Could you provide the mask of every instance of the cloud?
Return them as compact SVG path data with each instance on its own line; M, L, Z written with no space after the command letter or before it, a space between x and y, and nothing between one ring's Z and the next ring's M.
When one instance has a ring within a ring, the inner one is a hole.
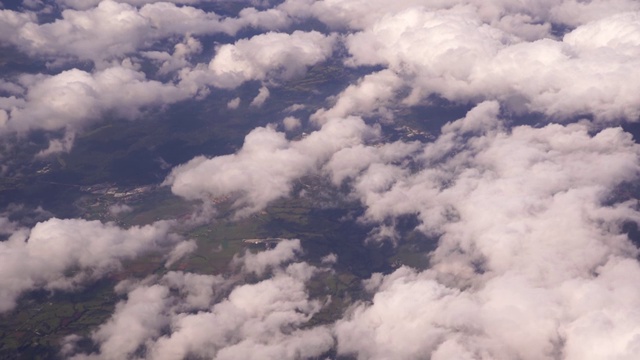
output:
M579 27L564 37L563 41L569 44L580 53L591 53L596 56L599 51L606 56L608 52L613 52L621 56L626 56L631 59L640 54L640 25L637 23L640 18L640 13L636 12L625 12L627 13L617 14L591 22Z
M324 165L323 169L327 175L329 175L334 185L341 186L345 181L355 179L364 171L372 171L371 166L383 166L386 164L401 163L406 159L420 150L422 145L417 142L410 143L398 142L380 144L376 147L360 145L342 149L333 154L330 160ZM375 182L380 186L384 187L382 184L386 183L385 178L393 179L394 167L395 166L391 165L387 168L380 168L380 176L371 176L371 179L355 186L374 185Z
M253 100L251 101L250 106L257 107L261 107L268 98L270 95L269 89L265 86L262 86L259 90L259 92Z
M464 103L496 98L516 112L541 112L557 120L589 115L604 121L634 120L638 118L638 102L628 95L638 92L634 87L637 81L626 81L628 76L633 76L636 56L630 57L637 47L634 28L636 13L618 14L622 11L638 11L638 3L626 1L595 1L587 3L548 1L546 6L528 3L517 5L498 4L488 5L484 2L469 1L466 6L444 0L426 7L413 0L388 3L348 1L337 4L327 1L287 1L278 8L300 17L316 17L332 25L333 19L360 31L347 36L346 43L352 56L348 63L355 66L370 65L383 65L391 70L363 80L360 86L353 85L338 98L334 111L348 115L349 106L356 107L358 102L377 103L366 96L365 91L379 91L377 98L383 105L393 99L403 87L409 87L413 92L404 101L410 106L433 94ZM603 30L601 36L617 29L626 32L627 45L623 48L612 43L608 45L601 41L596 51L587 51L589 41L596 41L596 37L586 36L580 42L578 34L587 34L581 27L599 26ZM563 40L554 39L550 24L563 23L557 14L575 6L582 7L578 13L587 16L577 23L575 16L571 20L576 28ZM522 34L524 23L530 25L530 33ZM597 11L603 6L610 6L611 11ZM364 93L358 98L358 90Z
M61 138L52 138L48 147L39 153L40 157L71 150L75 135L91 122L96 121L106 112L130 119L137 117L145 107L166 105L190 98L199 98L208 93L208 86L234 87L245 81L258 79L267 82L277 79L284 79L303 73L307 67L330 57L334 37L315 32L269 33L221 46L209 69L205 64L193 65L190 57L201 52L204 46L195 36L223 32L231 34L246 26L272 29L287 26L289 21L286 15L274 9L259 11L253 8L243 9L236 18L224 17L189 6L179 6L166 2L136 2L134 5L106 0L81 10L65 9L55 21L40 24L35 16L10 10L0 10L0 27L7 28L5 34L13 34L3 40L8 44L13 44L32 56L43 56L51 60L54 67L70 60L88 60L94 62L95 70L89 71L72 68L52 75L38 74L20 74L12 81L3 80L2 87L10 95L0 99L0 134L24 134L34 130L64 132ZM182 80L179 84L150 80L137 64L143 56L157 66L157 75L166 75L176 72ZM241 63L247 73L230 86L227 79L235 71L233 67ZM239 63L224 61L226 50L242 58ZM263 90L257 100L263 99L266 94ZM161 50L168 45L173 46L172 50ZM252 58L254 50L261 58ZM181 42L173 43L175 38L183 38Z
M168 317L162 314L169 296L169 289L158 285L147 287L140 287L129 292L127 301L118 303L111 319L106 323L100 326L98 330L93 333L92 338L100 344L100 351L103 359L129 358L138 348L143 340L153 336L158 336L162 327L168 325Z
M50 23L39 23L33 15L7 10L0 10L0 29L8 30L0 34L0 39L19 48L30 55L51 57L58 62L76 59L91 61L101 68L111 60L118 60L150 47L155 43L175 36L204 35L223 33L233 35L241 29L247 27L261 28L273 30L288 26L290 21L286 14L274 9L259 11L253 8L243 9L237 18L222 17L215 13L188 6L177 6L176 4L197 3L193 1L160 2L156 1L138 1L118 2L110 0L87 3L67 0L64 4L78 9L66 9L61 12L61 17Z
M631 94L638 92L632 67L636 67L638 42L636 24L637 13L614 15L582 26L567 34L562 41L546 39L530 42L523 42L469 14L450 11L428 12L415 8L381 19L372 26L347 37L346 44L352 56L347 63L354 66L383 65L394 72L412 92L404 101L407 105L416 104L434 94L456 102L476 102L485 99L497 99L514 112L540 112L555 120L571 119L578 116L592 115L600 121L638 120L640 113L640 103ZM379 79L365 79L362 83L375 81L369 88L389 89L380 100L384 103L398 95L397 86L388 86L387 76ZM353 101L355 88L338 98L336 108ZM608 28L597 37L591 36L596 28Z
M19 225L15 221L11 221L8 217L4 216L0 216L0 234L3 235L10 235L16 231L19 227ZM2 214L5 215L7 214Z
M156 281L148 280L130 286L127 292L127 299L120 302L110 320L100 326L90 337L98 346L99 352L91 354L75 353L74 343L80 339L76 336L68 338L65 348L67 356L73 359L133 358L135 353L141 349L149 360L182 359L186 357L205 357L219 359L302 359L319 356L332 348L333 339L330 329L325 326L302 328L323 305L318 301L309 298L304 284L319 270L305 263L295 263L284 267L280 266L284 258L293 260L292 248L299 249L299 241L282 241L276 248L254 255L247 255L237 260L248 266L255 261L273 266L269 277L250 284L244 284L219 276L171 272Z
M182 165L175 167L165 180L164 185L170 185L173 193L187 199L200 199L206 201L217 197L229 195L233 196L233 205L239 217L263 209L271 201L289 194L294 180L316 169L338 150L360 144L376 136L377 130L368 126L359 118L352 117L344 119L335 119L326 123L320 130L299 141L288 141L283 133L278 132L272 127L256 128L247 135L243 147L235 154L209 158L199 156Z
M110 206L109 206L108 210L111 215L116 216L117 216L124 213L128 213L132 211L134 209L130 206L125 204L114 204Z
M191 65L188 60L192 55L200 53L202 50L202 46L201 42L191 36L187 36L183 42L175 45L173 54L169 54L168 52L152 51L143 52L142 55L161 64L158 73L164 75Z
M132 259L142 254L169 248L182 241L177 235L169 233L170 222L157 222L147 226L122 229L111 223L105 223L75 219L61 219L53 218L36 224L32 229L25 228L13 229L8 240L0 243L0 289L0 311L4 312L12 309L21 294L34 289L59 290L73 290L89 282L100 278L108 273L119 269L123 261Z
M78 58L99 61L106 58L133 52L141 45L144 40L143 31L150 26L149 20L140 15L135 9L128 5L116 3L112 1L102 1L97 7L86 11L66 10L62 11L62 18L50 23L40 25L36 22L23 23L13 31L13 36L5 39L29 53L34 54L66 56L74 56Z
M336 263L338 259L337 255L335 253L331 253L327 255L323 257L322 256L321 263L327 265L331 265Z
M286 131L293 131L301 127L301 123L300 119L297 118L292 116L288 116L284 118L282 122L284 126Z
M187 241L183 241L176 245L167 256L167 259L165 263L165 267L169 267L187 255L194 252L197 248L197 243L193 240L189 240Z
M339 354L355 354L361 359L410 358L429 357L433 359L461 358L476 359L482 354L495 359L591 359L632 358L637 345L637 330L640 319L633 314L640 303L640 292L635 285L640 269L637 259L638 250L621 231L624 221L638 221L640 215L632 202L605 204L611 193L619 184L637 179L640 172L640 150L630 135L617 128L609 128L592 135L587 124L550 125L540 128L520 126L507 130L498 116L497 102L482 103L462 119L444 126L440 137L433 143L424 145L421 155L410 154L421 166L415 171L372 156L353 176L353 189L366 206L365 219L377 224L404 214L417 214L422 232L439 236L438 248L430 255L431 268L421 272L403 267L388 275L377 274L366 283L373 297L372 302L356 304L345 318L335 323ZM589 345L600 341L607 344L594 349ZM373 167L384 163L384 173ZM379 179L382 173L387 177L381 187Z
M241 100L239 97L237 97L231 100L227 103L227 108L232 109L236 109L239 107Z
M277 7L295 18L315 18L332 27L362 30L371 27L382 18L390 17L409 9L419 9L426 12L436 12L442 10L449 10L476 16L484 23L530 41L551 36L552 24L561 27L576 27L617 13L640 10L640 5L632 0L596 0L585 2L577 0L565 0L521 1L517 3L509 1L498 1L488 2L480 0L440 0L427 3L419 0L402 0L391 2L380 0L365 1L361 0L336 1L332 0L287 0Z
M316 31L307 32L295 31L291 34L271 32L254 36L247 39L241 39L232 44L225 44L218 47L215 55L208 65L199 64L191 68L184 68L179 73L180 87L196 92L212 86L224 89L234 89L246 82L258 80L263 83L263 89L268 90L265 85L274 86L283 81L304 75L308 67L327 60L332 54L336 38L335 34L331 35L325 35Z
M294 104L290 106L283 110L283 112L288 113L290 113L302 110L306 108L306 105L302 104Z
M404 85L402 79L392 71L387 70L383 70L365 76L349 86L335 97L335 102L331 108L327 109L320 109L311 116L311 119L319 123L323 123L330 118L338 118L353 115L370 116L375 114L385 118L392 119L392 114L384 107L391 104L396 95Z
M140 6L148 4L163 2L177 4L191 4L196 5L204 0L142 0L115 0L115 2L122 3L126 3L135 6ZM59 0L58 3L70 8L78 10L86 10L94 7L99 4L103 0Z
M559 22L575 27L581 25L620 13L640 10L640 4L634 1L624 0L595 0L588 2L583 2L575 0L568 0L561 2L550 11L552 18Z
M309 32L295 31L290 34L273 32L257 35L251 38L239 40L233 44L224 44L217 49L216 54L209 64L207 69L197 68L190 72L185 71L182 75L183 81L196 82L206 81L212 85L221 88L235 88L243 83L251 80L272 81L286 80L303 75L308 67L326 60L332 55L335 36L327 35L314 31Z
M189 355L230 359L238 358L257 359L294 359L318 356L329 350L333 343L333 339L329 330L323 326L302 330L294 330L309 320L311 315L318 311L320 306L318 302L309 300L303 285L308 278L301 276L293 264L283 272L277 273L271 278L257 283L238 286L232 290L228 297L212 307L210 311L176 316L172 325L173 332L156 340L148 351L151 359L179 359Z
M243 271L261 276L265 273L266 270L272 267L280 265L295 258L297 253L302 251L299 240L295 239L296 240L280 241L272 251L260 252L254 254L247 251L242 257L234 257L232 264L242 267Z
M25 89L24 95L0 98L0 107L7 116L0 123L0 134L24 134L33 130L57 131L64 130L68 133L62 140L52 140L49 148L41 152L42 156L58 151L69 151L73 142L75 133L82 130L90 124L99 120L107 112L128 119L134 119L140 115L144 108L151 106L161 106L187 99L194 95L187 90L170 83L166 84L153 80L148 80L143 73L131 68L130 63L125 63L92 73L76 69L67 70L56 75L22 75L18 81Z
M75 138L75 133L72 131L66 131L62 139L54 139L50 141L49 146L45 149L41 151L36 154L36 158L44 158L54 154L63 152L68 153L72 149Z
M341 1L287 0L278 7L295 17L302 18L314 17L331 26L337 28L346 27L354 29L360 29L365 28L384 15L391 14L410 7L422 5L424 2L417 0L408 0L389 2L381 0L379 1L363 1L359 0L347 1Z
M0 29L2 34L9 34L17 28L23 27L24 25L36 20L36 15L32 13L28 12L18 12L10 10L0 10Z
M377 202L390 206L384 216L403 214L402 202L385 203L384 199L409 182L421 187L433 184L432 194L427 191L423 202L419 188L404 189L420 207L427 201L435 202L435 209L419 213L422 218L439 220L422 224L443 235L441 246L434 255L434 269L421 273L404 268L391 275L372 279L370 289L377 291L371 306L358 305L348 317L336 325L340 353L356 352L364 358L431 356L435 358L456 356L473 358L474 353L487 352L498 358L550 358L564 351L558 344L566 343L567 358L585 358L584 344L603 336L603 330L584 325L596 310L608 321L615 321L623 339L635 327L619 318L606 315L609 310L630 311L630 305L621 304L612 296L605 298L606 310L575 300L567 289L589 289L600 299L613 285L616 293L632 290L636 275L630 275L630 283L611 284L610 280L621 268L629 274L637 274L636 251L615 229L625 219L638 217L627 203L602 209L603 191L622 181L636 178L638 170L637 148L630 137L618 129L607 129L592 137L585 124L553 125L538 129L523 126L506 133L497 119L498 107L496 102L482 104L462 120L445 126L441 138L425 148L423 162L427 165L441 164L415 174L402 170L398 174L410 177L391 186L375 187L381 194ZM426 329L400 341L388 327L403 326L399 324ZM612 345L599 359L626 352L627 342L620 348ZM510 300L530 310L517 311L504 316ZM510 331L512 318L529 325L520 332ZM416 297L434 311L414 312ZM404 152L392 152L394 158L415 154L415 148L408 145ZM357 181L362 184L375 173L370 165ZM386 341L359 343L361 338L390 339ZM592 172L592 165L603 164L605 172ZM452 210L456 212L455 221L443 215ZM551 299L539 311L540 299ZM475 274L476 266L481 266L483 273ZM454 184L441 190L443 183ZM334 165L331 169L350 167ZM557 246L566 249L558 253ZM389 158L379 160L388 164ZM373 215L369 206L367 216Z

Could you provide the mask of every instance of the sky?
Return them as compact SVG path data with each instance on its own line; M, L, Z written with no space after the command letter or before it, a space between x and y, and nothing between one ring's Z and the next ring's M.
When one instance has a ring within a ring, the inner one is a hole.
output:
M309 325L309 320L328 304L310 296L307 284L316 273L332 273L335 254L319 265L301 260L304 249L298 239L283 241L271 250L235 256L229 276L172 271L162 276L123 280L115 289L123 297L108 320L87 335L69 335L59 347L63 359L182 359L186 357L220 359L303 359L331 356L361 359L632 360L640 353L640 268L638 248L624 230L626 224L640 221L637 199L619 196L640 178L640 145L627 129L640 120L640 6L636 0L394 0L236 0L228 14L211 11L217 0L25 0L0 7L0 45L7 50L46 65L35 72L26 67L0 77L0 140L7 149L37 133L48 139L34 156L41 159L72 151L77 138L110 115L136 122L150 108L161 108L189 101L202 102L213 90L233 92L248 84L256 87L253 98L233 97L227 110L264 107L285 82L303 78L311 67L332 62L359 75L325 99L319 109L306 113L304 103L282 110L279 121L252 127L236 152L217 156L204 154L172 167L162 184L177 196L207 204L217 197L231 196L234 219L258 214L274 201L291 195L297 180L310 175L322 177L364 208L357 221L374 229L362 242L402 244L405 240L396 225L403 217L416 216L416 230L438 240L424 270L405 266L361 280L370 300L355 302L332 324ZM0 312L10 312L23 295L33 290L70 291L96 282L131 259L159 251L168 266L198 248L194 241L176 234L177 219L124 229L115 223L56 217L39 208L29 226L13 220L6 206L0 216L0 291ZM401 112L444 103L468 109L465 115L443 124L431 141L390 140L386 133ZM88 336L96 346L91 353L77 344ZM292 136L304 128L306 137ZM0 164L13 161L3 154Z

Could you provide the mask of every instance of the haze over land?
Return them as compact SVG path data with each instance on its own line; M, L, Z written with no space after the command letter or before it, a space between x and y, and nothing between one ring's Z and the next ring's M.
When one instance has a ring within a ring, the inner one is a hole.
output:
M640 3L633 0L478 1L474 0L178 0L28 0L1 4L0 15L0 320L0 358L141 359L358 359L635 360L640 352L639 178L640 174Z

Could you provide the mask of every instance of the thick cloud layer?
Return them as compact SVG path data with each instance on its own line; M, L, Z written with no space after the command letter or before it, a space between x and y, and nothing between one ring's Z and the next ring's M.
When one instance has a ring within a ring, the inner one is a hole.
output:
M18 297L26 291L37 289L58 290L73 290L90 281L98 279L108 273L119 269L123 261L133 259L142 254L170 248L181 241L180 237L169 233L170 222L157 222L151 225L122 229L111 223L73 219L64 220L54 218L37 224L31 229L17 227L8 222L2 227L11 234L7 241L0 243L0 312L11 310L16 304Z
M405 80L405 84L411 89L411 94L403 100L409 104L414 104L433 94L455 101L465 102L496 98L515 112L540 112L555 120L570 119L576 116L593 115L596 119L606 121L626 120L637 121L640 114L640 104L634 94L638 92L635 68L638 60L637 52L640 47L640 36L637 27L638 12L615 15L579 27L566 35L562 41L547 39L530 42L523 42L507 33L486 24L471 13L455 11L425 12L419 7L382 18L369 28L348 36L346 43L352 56L347 63L355 66L366 65L383 65ZM597 38L591 35L598 31Z
M353 308L349 316L336 324L339 352L357 354L361 359L407 358L478 358L482 355L495 359L589 359L632 358L636 355L639 318L633 314L640 303L638 251L621 231L622 223L640 217L632 202L604 205L616 184L637 179L640 168L640 150L629 135L616 128L604 130L592 137L585 125L550 125L543 128L519 127L506 131L497 117L496 103L485 103L470 112L466 118L444 127L442 136L419 156L425 168L417 172L397 171L384 187L365 186L381 176L374 163L354 177L355 188L368 208L365 218L376 223L388 217L417 213L424 232L440 235L440 243L430 260L432 268L421 273L403 267L389 276L376 276L369 281L370 290L375 294L371 305L362 304Z
M382 18L392 16L409 8L418 8L426 12L445 10L462 11L475 14L485 23L528 40L533 40L550 35L553 24L561 26L574 27L612 15L623 12L640 10L640 5L632 0L594 0L586 2L575 0L550 0L536 1L528 0L516 2L510 1L454 0L423 1L419 0L401 0L392 2L381 0L366 1L362 0L287 0L278 7L295 17L314 17L330 26L360 30L371 27Z

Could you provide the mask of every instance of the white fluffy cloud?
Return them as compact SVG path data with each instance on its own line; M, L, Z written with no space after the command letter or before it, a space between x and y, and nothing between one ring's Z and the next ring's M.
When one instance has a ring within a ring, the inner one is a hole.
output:
M376 292L371 305L362 304L355 307L347 318L337 323L338 350L342 353L356 353L359 358L368 359L432 357L436 358L476 358L481 352L498 359L522 358L539 359L550 358L581 359L634 358L639 318L631 316L640 303L640 293L636 288L640 268L635 258L638 252L619 231L622 221L638 218L638 213L627 203L605 206L601 205L611 189L621 182L636 179L640 170L638 146L621 129L606 129L593 136L586 124L550 125L538 129L522 125L508 132L498 118L497 102L482 103L463 119L444 127L442 136L416 157L417 144L396 143L375 148L349 147L336 152L326 167L337 183L353 177L354 188L367 206L366 218L377 223L387 217L417 212L426 232L442 234L441 243L432 260L434 268L421 273L404 268L387 277L376 276L369 283L369 289ZM391 163L409 155L421 160L424 168L416 173ZM607 342L595 349L588 344Z
M164 84L160 82L146 79L144 74L127 66L119 65L92 74L78 69L71 69L55 75L23 75L20 79L20 84L25 87L25 95L18 97L0 98L0 107L9 115L0 125L0 133L9 133L14 132L23 133L34 129L53 130L65 129L73 131L81 129L89 123L100 119L101 115L109 111L126 118L134 118L138 116L142 108L146 106L169 104L185 99L192 95L189 91L172 84Z
M190 65L189 58L193 55L202 52L202 46L201 42L191 36L187 36L184 41L175 45L173 53L169 54L168 52L152 51L143 52L142 55L161 64L158 70L159 74L165 75L177 70L191 66Z
M251 104L259 108L269 95L268 88L264 85L276 85L280 82L304 75L309 67L327 60L332 54L336 39L335 34L325 35L316 31L295 31L291 34L285 33L273 32L257 35L247 39L241 39L232 44L225 44L218 47L215 55L208 65L199 64L191 68L183 68L179 73L180 87L196 92L211 86L226 89L234 89L246 82L260 80L263 84L258 95ZM235 105L235 101L228 105Z
M287 0L278 7L294 17L304 18L313 17L333 27L361 30L371 27L382 18L389 17L411 8L418 8L424 11L450 10L476 15L484 23L503 30L527 40L534 40L550 35L551 25L574 27L612 15L623 12L640 10L640 4L632 0L594 0L590 1L570 0L527 0L516 2L505 0L487 2L480 0L442 0L425 2L421 0L400 0L391 2L383 0Z
M301 127L301 123L300 119L297 118L292 116L288 116L284 118L282 122L284 127L286 131L293 131Z
M50 23L40 25L36 22L27 23L17 29L11 37L7 39L28 52L52 55L68 55L96 61L116 55L120 55L133 52L145 39L143 32L149 25L149 20L142 16L133 8L125 4L120 4L110 1L104 1L94 8L86 11L64 10L62 14L63 18Z
M0 137L14 134L23 135L35 130L43 130L49 132L64 132L60 138L52 138L47 148L39 152L36 156L42 157L61 152L68 152L72 149L76 135L92 124L101 121L104 114L108 113L125 119L134 120L141 116L148 107L164 106L191 98L206 90L199 88L189 88L170 82L164 83L154 80L150 80L127 59L122 62L92 73L74 68L54 75L36 74L21 74L13 84L14 90L10 96L0 98ZM178 45L175 54L183 50Z
M227 108L232 110L236 109L240 106L241 100L239 97L236 97L228 102L227 104Z
M392 71L387 69L364 76L356 83L350 85L344 90L336 96L335 104L329 109L320 109L313 114L311 118L318 123L324 123L327 119L344 117L351 115L372 115L377 112L383 118L392 118L392 114L386 110L385 106L390 105L398 92L404 85L402 80L397 74Z
M365 218L377 223L389 217L417 213L423 232L440 235L439 246L431 256L431 268L421 273L404 267L387 276L377 275L369 281L368 288L374 294L372 303L356 305L347 317L336 324L339 352L357 354L360 359L417 358L447 359L452 358L477 359L483 354L494 359L588 359L633 358L638 346L640 317L635 315L640 304L638 251L621 231L622 222L640 219L640 215L631 202L604 205L611 191L620 183L637 179L640 172L640 150L629 135L618 128L606 129L592 136L585 124L551 125L541 128L522 126L507 130L498 118L497 103L482 103L463 119L445 126L439 139L425 147L419 158L422 169L415 171L388 165L381 169L378 164L388 164L388 160L374 157L353 177L354 189L367 206ZM381 187L379 179L382 173L386 178Z
M259 108L263 105L270 95L270 93L269 89L265 86L264 86L260 88L258 93L255 98L251 101L250 106L257 107Z
M610 16L621 13L640 10L640 5L638 2L629 0L594 0L586 2L575 0L567 0L563 1L559 1L550 12L551 18L558 22L571 26L578 26Z
M273 127L257 128L247 135L242 149L235 154L209 158L203 156L197 157L185 164L175 167L165 181L165 185L170 185L173 193L188 199L198 199L205 200L228 195L234 196L234 206L240 216L261 210L271 201L289 194L292 188L293 181L302 176L314 171L331 157L338 150L363 143L377 135L377 130L368 126L359 118L352 117L344 119L335 119L326 123L320 130L299 141L288 141L283 133L277 132Z
M142 1L120 2L106 0L91 4L84 3L80 10L68 9L62 11L62 17L50 23L38 23L34 16L9 10L0 10L0 29L6 29L0 35L0 39L16 46L29 54L52 57L57 61L69 59L91 60L100 67L107 61L124 57L149 47L154 43L174 36L203 35L223 32L233 35L239 30L247 26L272 30L287 26L290 22L286 14L273 9L265 11L248 8L242 11L237 18L224 18L214 13L209 13L197 8L188 6L179 6L170 2Z
M280 241L272 251L259 252L255 254L247 251L242 257L235 257L232 263L239 267L244 271L248 273L253 273L261 277L269 268L280 265L295 258L297 253L301 253L301 248L300 241L296 239L297 240Z
M330 329L324 326L300 329L323 305L318 301L310 299L304 284L319 270L305 263L296 263L281 267L283 259L294 260L292 250L300 251L300 243L296 241L282 241L275 249L237 259L249 268L254 260L273 269L270 276L252 284L237 284L220 276L171 272L154 283L133 284L127 292L127 299L119 303L111 319L99 327L91 337L99 346L99 352L92 354L74 354L73 341L77 341L77 337L69 337L65 355L73 359L90 359L133 358L136 351L142 348L148 359L163 360L202 357L221 359L304 359L321 355L332 347L334 342ZM218 300L216 296L225 291L227 295Z
M362 31L348 36L346 42L352 56L348 63L355 66L366 65L382 65L393 71L412 92L404 101L408 104L420 102L430 95L436 94L453 101L464 102L486 99L497 99L516 112L541 112L554 119L565 119L577 116L592 115L601 121L638 120L640 113L640 103L634 95L639 91L633 68L637 67L640 33L637 28L637 13L614 15L579 27L565 36L563 40L542 39L534 42L523 42L496 28L486 24L472 14L449 11L428 12L417 7L384 18ZM354 101L354 95L345 91L336 106ZM381 84L369 87L390 88L387 80L380 79ZM385 101L397 93L387 91ZM604 28L597 37L591 34Z
M251 8L243 9L237 17L224 17L189 6L180 6L167 2L137 2L133 4L106 0L79 10L69 9L62 11L61 17L52 22L40 24L34 15L10 10L0 10L0 27L6 30L0 39L34 56L44 56L57 64L70 59L92 60L96 70L89 72L74 68L51 75L20 75L14 81L2 81L2 88L11 95L0 99L0 134L15 133L23 134L33 130L57 131L65 130L64 138L51 140L49 147L40 152L39 156L71 151L75 134L92 121L97 121L107 111L126 118L136 118L143 107L162 106L206 94L209 86L235 87L246 81L253 80L269 81L287 79L303 73L307 67L325 60L331 55L335 37L316 32L268 33L220 46L208 67L204 64L193 66L191 56L202 51L203 45L195 36L220 32L234 34L243 27L277 29L289 25L288 16L275 8L262 11ZM179 71L181 80L179 84L149 80L136 63L143 56L158 66L157 73L164 76ZM173 46L173 51L143 51L162 41L174 42L176 37L184 39ZM252 104L259 107L269 94L265 86Z
M335 37L314 31L309 32L295 31L291 34L271 32L255 36L249 39L242 39L233 44L226 44L219 47L215 56L209 64L208 72L210 72L211 82L214 86L225 88L234 88L249 80L278 80L287 79L304 74L308 67L325 60L332 55Z
M35 289L60 290L73 290L89 281L97 279L109 272L118 270L123 261L132 259L142 254L170 247L180 242L180 237L169 233L170 222L157 222L151 225L122 229L111 223L73 219L64 220L54 218L37 224L31 229L22 228L14 229L8 240L0 243L0 313L13 308L19 296L24 292Z
M191 4L196 5L204 0L115 0L115 2L121 3L125 3L136 6L141 6L147 4L162 2L177 4ZM92 8L104 0L58 0L58 3L67 7L79 10L84 10Z

